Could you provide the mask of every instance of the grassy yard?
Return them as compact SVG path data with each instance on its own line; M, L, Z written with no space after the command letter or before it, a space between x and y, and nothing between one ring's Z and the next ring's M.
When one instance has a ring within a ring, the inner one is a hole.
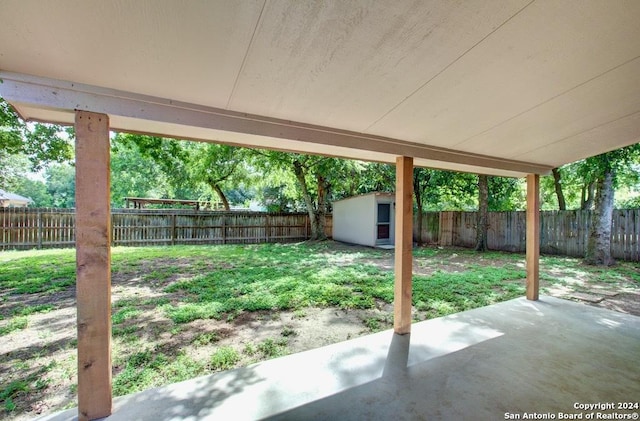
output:
M113 390L116 396L239 366L389 328L391 324L393 292L393 252L324 242L281 245L194 246L115 248L112 253ZM23 419L76 405L75 306L75 250L0 252L0 418ZM488 252L483 254L457 249L422 248L414 250L414 318L417 322L502 301L524 295L524 255ZM598 287L636 296L640 285L638 265L623 263L611 269L586 268L576 259L543 257L541 263L543 292L564 297L575 291L589 292Z

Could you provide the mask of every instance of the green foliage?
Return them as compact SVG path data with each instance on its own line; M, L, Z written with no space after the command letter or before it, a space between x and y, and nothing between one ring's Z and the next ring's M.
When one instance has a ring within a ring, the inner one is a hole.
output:
M29 374L21 378L16 379L4 384L0 385L0 401L3 405L5 412L10 413L16 410L17 406L14 400L24 395L28 395L36 391L41 391L47 388L51 380L42 376L55 367L56 363L54 361L46 365L41 366ZM29 367L16 367L13 369L29 369Z
M418 309L426 311L430 317L438 317L449 314L492 304L501 301L521 296L524 292L524 287L520 284L511 284L504 281L516 281L526 277L526 272L514 266L506 266L502 268L487 266L469 268L463 272L452 273L442 272L436 272L429 276L414 276L414 288L413 301Z
M257 345L257 351L261 353L264 358L273 358L285 355L286 353L286 340L280 341L276 341L270 338L268 338L262 342Z
M46 292L51 293L63 290L75 284L75 250L45 250L47 251L4 252L0 258L0 289L7 291L12 294L29 294Z
M71 208L75 206L75 168L68 164L54 164L47 168L45 172L45 175L47 190L51 198L52 206L58 208Z
M221 347L216 350L210 359L210 365L212 370L218 371L227 370L233 368L237 364L240 359L240 357L236 350L230 347Z
M111 316L112 320L112 324L117 325L115 324L120 324L127 320L132 319L141 314L141 311L133 307L125 307L120 309Z
M165 354L148 350L144 350L133 354L125 361L123 370L116 375L113 380L113 392L115 396L120 396L144 390L156 386L183 381L206 373L205 365L183 354L179 354L175 359L170 360Z
M18 189L20 188L21 182L26 177L29 164L27 157L23 154L17 154L13 155L0 148L0 168L2 169L0 172L0 188L19 194Z
M169 304L164 306L163 307L167 316L176 323L187 323L199 319L220 319L223 308L224 308L222 304L217 302L202 302L200 303L191 303L175 306Z
M13 192L22 196L27 197L33 200L33 203L29 206L38 207L53 207L53 199L47 188L47 186L42 180L35 180L25 177L20 177L16 182Z
M58 126L38 123L28 124L21 120L6 102L0 98L0 148L10 154L23 154L27 156L34 170L41 169L43 164L50 162L63 162L72 158L72 147L68 137L74 135L72 131L65 130Z
M603 177L605 172L611 171L614 176L614 187L619 190L640 191L640 177L638 169L640 168L640 144L635 144L569 164L563 166L558 169L560 176L560 185L567 204L567 209L573 209L590 208L593 204L593 197L588 201L590 194L594 190L596 182ZM558 205L553 177L549 176L541 178L541 199L543 209L558 209ZM635 207L636 202L627 203L623 202L617 203L619 208Z
M20 379L22 380L16 380L3 387L0 390L0 401L4 401L4 407L7 412L11 412L15 410L16 407L12 399L21 393L27 393L30 389L28 381Z
M113 279L125 281L153 271L174 283L160 285L148 283L154 294L147 299L137 297L120 299L113 304L114 366L114 393L121 395L209 373L213 369L225 369L286 354L288 342L295 334L295 320L267 339L244 343L242 348L217 351L219 335L211 328L201 332L202 323L176 324L162 316L175 314L178 322L210 317L238 317L238 324L247 319L238 316L252 308L292 309L296 318L310 317L308 306L358 307L372 309L362 319L363 327L376 331L390 327L391 313L375 309L388 307L393 301L393 271L374 265L390 263L392 251L339 246L330 242L319 243L210 246L141 247L115 247L112 251ZM524 295L524 255L493 252L482 254L460 249L418 248L414 250L415 265L414 294L415 316L420 319L440 316ZM75 277L75 250L0 252L0 293L5 300L0 311L2 327L31 318L34 313L50 311L62 303L31 305L25 303L40 301L44 294L61 290L56 283L72 281L65 289L72 288ZM32 375L41 356L55 342L48 342L48 347L34 350L21 361L8 360L0 367L8 376L0 387L0 412L13 407L15 412L26 411L26 397L72 377L76 366L75 356L59 361L61 368L44 377L44 367ZM544 281L574 288L578 282L587 291L592 281L630 288L640 284L640 273L636 263L621 262L614 267L605 269L585 266L577 259L543 256L541 260L541 273ZM68 351L78 343L68 337L60 346ZM268 310L256 314L253 318L270 318L273 314ZM432 272L435 265L446 265L446 271ZM192 352L191 357L179 351Z
M640 144L636 144L585 159L577 172L586 179L593 180L602 178L607 171L612 171L616 176L616 183L621 176L632 176L637 182L638 178L637 172L632 170L632 164L640 164Z
M0 336L3 336L17 330L21 330L27 328L28 324L28 318L25 316L18 316L10 319L4 325L0 325Z
M47 313L56 308L53 304L35 304L37 305L26 306L18 308L13 311L14 315L23 316L27 316L32 314L41 313Z
M115 207L124 207L124 197L174 198L174 192L167 175L162 171L162 167L152 158L141 153L138 147L131 142L122 141L124 134L118 134L112 139L111 168L111 201Z
M204 346L218 341L219 337L217 333L215 332L205 332L207 333L202 333L198 335L194 338L192 342L194 346Z

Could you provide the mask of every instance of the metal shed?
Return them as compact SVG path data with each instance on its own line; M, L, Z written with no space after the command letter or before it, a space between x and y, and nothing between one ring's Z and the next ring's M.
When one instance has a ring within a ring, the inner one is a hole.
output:
M384 245L393 245L395 237L395 193L374 192L367 194L343 199L333 203L333 228L332 232L334 240L374 247Z

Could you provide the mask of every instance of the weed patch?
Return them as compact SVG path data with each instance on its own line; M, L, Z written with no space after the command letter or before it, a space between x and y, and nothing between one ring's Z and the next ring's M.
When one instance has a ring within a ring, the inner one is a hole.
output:
M21 330L27 328L28 324L28 318L25 316L18 316L10 319L2 326L0 326L0 336L3 336L17 330Z
M222 347L217 349L211 357L210 360L211 369L216 371L225 370L233 368L240 359L239 355L235 349L228 347Z

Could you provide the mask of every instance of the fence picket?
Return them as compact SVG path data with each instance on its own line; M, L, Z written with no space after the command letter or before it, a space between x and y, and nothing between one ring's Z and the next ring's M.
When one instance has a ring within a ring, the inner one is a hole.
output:
M254 212L223 212L215 211L114 209L112 213L112 245L228 244L297 241L308 239L310 235L309 219L307 214L270 214ZM73 209L48 209L0 208L0 250L40 248L73 247L75 243L75 215ZM585 254L592 212L581 210L567 211L541 211L541 249L543 253L581 257ZM448 246L474 247L475 243L476 212L428 212L423 215L422 239L427 243ZM524 212L489 212L488 245L490 249L512 252L525 252L526 217ZM614 210L612 220L611 251L614 259L640 261L640 209ZM327 215L326 235L331 236L332 217Z

